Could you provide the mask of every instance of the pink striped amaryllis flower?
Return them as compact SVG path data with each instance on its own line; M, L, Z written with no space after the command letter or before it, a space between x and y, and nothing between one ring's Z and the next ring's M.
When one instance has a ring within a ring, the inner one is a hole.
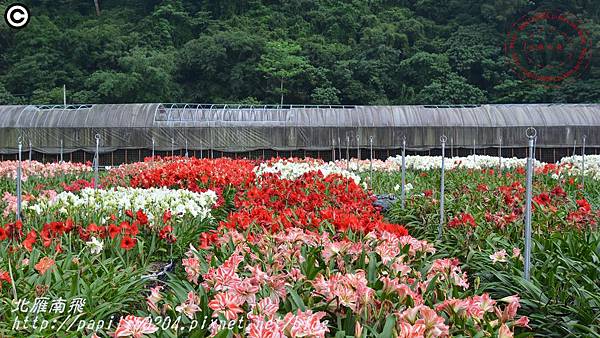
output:
M127 337L140 338L145 335L154 333L158 331L158 327L152 323L148 317L137 317L133 315L129 315L124 318L121 318L118 325L116 330L113 335L113 337Z
M228 321L237 320L240 313L242 313L245 311L240 307L244 303L244 299L240 297L236 294L232 292L222 292L217 294L216 294L214 298L208 303L208 307L213 310L213 317L218 317L219 314L223 314Z
M294 338L299 337L324 338L326 333L330 331L327 326L328 320L322 321L320 320L327 315L325 312L321 312L313 313L311 309L304 312L298 310L296 314L288 313L283 320L285 333L290 337Z
M284 330L283 320L274 319L266 320L260 318L252 320L246 329L246 333L248 338L286 338Z
M182 313L188 317L190 319L194 319L194 314L200 310L200 307L197 305L200 301L198 296L192 291L191 290L188 294L187 299L180 305L176 307L176 311Z
M360 313L363 308L373 300L374 290L368 286L368 282L365 276L365 272L361 270L353 274L349 273L344 275L340 273L333 274L326 280L322 275L318 275L313 282L314 290L314 294L324 297L326 302L336 302L340 305L349 308L356 313Z
M398 329L401 337L415 337L419 336L432 337L447 337L449 334L449 326L445 324L445 320L443 316L438 315L436 311L424 305L419 305L408 309L397 315L398 319Z

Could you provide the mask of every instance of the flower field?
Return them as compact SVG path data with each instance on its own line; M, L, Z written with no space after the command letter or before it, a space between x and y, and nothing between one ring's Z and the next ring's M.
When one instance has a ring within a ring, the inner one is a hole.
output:
M536 163L534 190L532 280L523 280L523 226L525 174L523 159L504 159L501 171L496 157L450 158L446 179L446 220L442 238L436 239L439 216L439 157L408 157L406 207L397 202L384 212L376 203L376 195L387 194L399 200L401 182L398 157L374 163L372 174L370 161L326 162L311 159L235 160L231 159L161 158L107 169L100 174L99 190L93 189L91 166L65 163L53 165L33 163L24 171L22 220L16 220L15 163L0 163L1 210L4 218L0 225L0 336L52 337L451 337L600 336L600 211L599 158L586 157L584 187L577 157L557 164Z

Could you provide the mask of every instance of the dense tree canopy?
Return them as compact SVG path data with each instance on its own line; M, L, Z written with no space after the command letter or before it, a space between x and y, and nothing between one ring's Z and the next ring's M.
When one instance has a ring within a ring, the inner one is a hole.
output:
M45 104L62 102L62 86L67 85L69 103L200 102L279 103L283 94L285 103L322 104L427 104L559 102L600 102L600 68L596 54L586 69L556 85L551 86L518 76L505 53L506 33L517 19L543 6L576 14L594 42L600 40L600 1L586 0L560 1L504 0L352 0L338 1L316 0L250 0L230 1L152 0L100 0L100 16L97 15L94 1L59 0L33 0L25 2L32 11L32 20L26 28L17 31L0 24L0 104L36 103ZM2 2L0 11L4 12L8 2Z

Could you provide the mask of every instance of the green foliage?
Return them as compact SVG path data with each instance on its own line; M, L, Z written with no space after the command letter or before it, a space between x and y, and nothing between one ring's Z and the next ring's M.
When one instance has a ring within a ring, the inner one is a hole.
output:
M63 103L59 90L66 84L69 103L107 103L165 101L211 102L245 102L250 97L263 104L279 102L284 94L288 103L318 104L407 104L569 102L600 102L600 70L596 52L583 76L570 79L555 88L519 79L504 54L504 43L507 31L518 18L537 8L533 2L524 0L444 1L429 0L409 1L369 1L351 0L340 2L314 1L244 1L234 2L177 0L159 1L104 1L100 3L101 15L97 17L94 2L52 1L43 0L28 3L32 13L32 20L25 30L12 30L0 24L0 104L43 103ZM577 15L592 41L600 40L600 1L579 1L566 4L556 2L543 4L549 8L561 8Z

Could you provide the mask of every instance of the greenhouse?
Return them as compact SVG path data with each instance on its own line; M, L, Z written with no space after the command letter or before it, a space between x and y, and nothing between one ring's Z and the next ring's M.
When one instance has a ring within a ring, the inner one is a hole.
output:
M100 164L105 165L139 161L155 152L160 155L188 155L198 157L230 157L267 158L275 156L317 157L328 160L349 157L368 158L372 148L374 158L384 159L398 153L405 137L408 154L436 155L440 153L440 135L447 135L447 155L483 154L524 157L526 153L525 128L532 127L537 129L537 157L547 162L554 162L565 156L580 153L585 139L586 153L596 154L600 145L600 134L595 132L600 125L600 104L517 104L438 106L308 106L304 105L258 106L203 104L154 104L106 104L54 106L0 106L0 159L14 159L18 151L17 144L21 138L23 153L30 152L33 159L48 162L61 159L80 162L90 160L96 146L95 135L99 135Z

